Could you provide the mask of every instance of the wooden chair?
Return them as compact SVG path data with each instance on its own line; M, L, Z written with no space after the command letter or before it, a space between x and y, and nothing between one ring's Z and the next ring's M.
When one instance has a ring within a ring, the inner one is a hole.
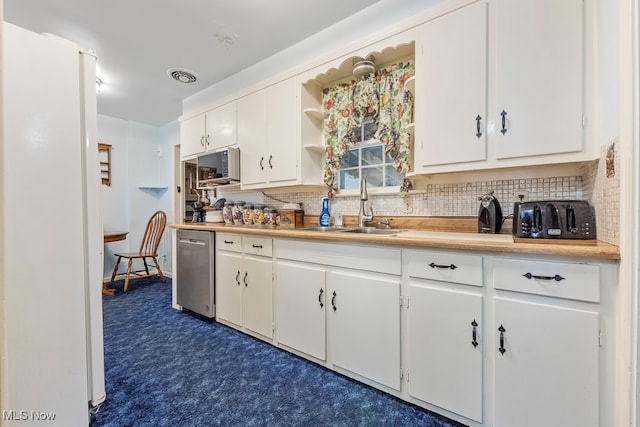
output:
M164 232L166 224L166 214L162 211L156 211L148 221L143 239L139 251L134 253L119 253L113 254L118 257L111 278L111 283L113 283L116 276L119 264L122 258L126 258L129 260L124 285L124 291L127 292L130 276L132 273L139 277L150 277L155 275L159 275L162 282L165 282L165 278L159 265L157 259L157 249ZM146 275L140 274L142 270L132 272L131 268L134 259L142 259L144 264ZM150 273L146 258L151 258L153 261L158 273Z

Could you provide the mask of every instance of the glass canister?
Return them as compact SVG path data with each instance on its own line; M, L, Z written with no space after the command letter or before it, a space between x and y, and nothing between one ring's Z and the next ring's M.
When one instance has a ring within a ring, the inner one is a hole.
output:
M265 205L263 204L255 204L253 212L253 223L257 225L262 225L264 217L264 211Z
M247 203L244 205L243 212L243 222L246 226L247 225L253 224L253 215L254 207L253 203Z
M244 215L243 210L244 210L245 202L243 201L238 201L234 207L232 212L233 222L236 225L240 225L244 223L243 219Z
M271 226L272 224L273 213L273 209L267 206L264 210L264 217L262 223L263 225L267 226Z
M224 203L223 212L223 218L226 226L227 225L233 225L233 210L235 207L235 202L231 201L227 201Z

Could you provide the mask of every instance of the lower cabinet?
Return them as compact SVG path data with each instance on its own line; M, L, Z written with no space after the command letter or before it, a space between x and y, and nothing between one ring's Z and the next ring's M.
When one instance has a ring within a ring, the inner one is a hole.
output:
M243 293L242 278L242 253L223 252L219 250L216 254L216 267L215 271L216 277L215 289L216 309L216 319L226 321L238 326L242 326L242 297Z
M330 270L327 275L327 297L330 301L329 314L329 339L332 365L345 369L396 390L400 390L400 297L401 277L396 277L359 271L339 270Z
M272 282L272 261L270 257L258 257L245 254L243 260L244 272L242 283L244 287L242 302L243 308L242 312L243 326L247 329L268 338L273 338L273 317Z
M615 279L615 274L602 275L600 270L607 267L594 264L494 257L492 261L492 278L497 294L494 300L494 322L493 329L495 348L490 352L495 364L495 427L515 426L570 425L585 427L600 425L601 392L600 383L600 353L607 347L600 347L600 321L602 278ZM603 421L601 425L613 425L607 421Z
M263 238L245 237L234 234L222 233L216 233L216 299L217 308L216 319L230 323L243 329L260 335L269 339L273 338L273 313L272 240Z
M326 360L326 316L327 300L325 284L326 270L322 267L287 261L278 260L275 267L276 279L276 323L277 339L279 343L322 361Z
M495 427L577 426L586 427L599 425L599 324L597 312L566 308L554 305L533 303L504 298L495 298L495 330L497 347L494 351L495 365Z
M409 307L410 391L411 396L478 422L482 422L483 364L483 322L482 309L483 299L481 295L460 291L432 287L430 283L411 281L409 289L410 302Z

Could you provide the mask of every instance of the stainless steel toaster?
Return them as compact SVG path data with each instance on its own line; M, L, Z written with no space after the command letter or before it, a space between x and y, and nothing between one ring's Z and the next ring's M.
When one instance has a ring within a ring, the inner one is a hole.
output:
M514 203L513 235L517 237L528 238L561 239L596 239L595 215L593 209L586 200L552 200L550 201L542 201Z

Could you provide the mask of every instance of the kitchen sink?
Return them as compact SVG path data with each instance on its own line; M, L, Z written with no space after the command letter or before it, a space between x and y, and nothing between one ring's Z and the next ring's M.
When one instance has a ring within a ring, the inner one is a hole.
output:
M392 235L397 234L403 231L399 229L381 229L369 227L363 228L357 228L346 230L346 232L355 233L367 234L384 235Z
M298 228L297 230L305 231L326 232L343 232L355 230L352 228L345 227L327 226L315 226L313 227L308 227Z

